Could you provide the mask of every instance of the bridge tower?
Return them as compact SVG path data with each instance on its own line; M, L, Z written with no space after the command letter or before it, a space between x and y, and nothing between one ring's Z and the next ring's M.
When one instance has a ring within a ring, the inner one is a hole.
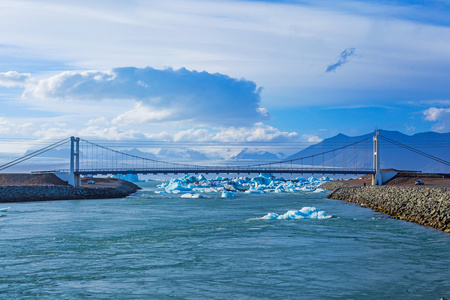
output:
M70 163L70 167L69 178L68 183L73 186L77 187L81 186L81 176L78 174L74 174L76 173L74 172L79 170L79 157L80 159L79 150L79 144L80 138L76 138L72 136L71 139L71 146Z
M380 167L380 160L379 139L379 130L377 130L374 137L373 138L373 150L374 154L373 161L373 169L374 169L376 173L372 175L372 185L382 185L382 179Z

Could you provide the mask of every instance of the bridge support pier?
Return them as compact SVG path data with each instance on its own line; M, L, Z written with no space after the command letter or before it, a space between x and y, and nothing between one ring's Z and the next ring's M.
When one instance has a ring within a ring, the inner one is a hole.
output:
M379 136L379 131L377 130L374 137L373 138L373 143L374 147L373 152L374 152L373 163L373 167L376 173L372 175L372 185L382 185L382 179L380 167L380 163Z
M71 145L70 164L70 168L68 184L73 186L76 187L80 187L81 185L81 177L79 174L75 174L75 172L79 170L79 144L80 138L76 138L72 136L71 139Z

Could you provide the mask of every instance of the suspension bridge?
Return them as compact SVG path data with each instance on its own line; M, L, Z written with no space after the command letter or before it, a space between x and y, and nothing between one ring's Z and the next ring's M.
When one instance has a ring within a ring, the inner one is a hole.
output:
M1 171L57 148L66 147L70 143L69 169L52 171L73 186L81 186L81 176L86 175L151 174L186 174L190 173L201 174L250 174L254 173L291 174L368 174L372 175L372 185L379 185L394 176L394 172L383 172L380 168L380 154L379 143L380 139L444 164L450 166L450 162L441 159L408 146L382 136L376 131L373 136L343 146L298 158L265 163L233 165L213 165L170 162L133 155L120 151L77 137L67 138L25 155L0 166Z

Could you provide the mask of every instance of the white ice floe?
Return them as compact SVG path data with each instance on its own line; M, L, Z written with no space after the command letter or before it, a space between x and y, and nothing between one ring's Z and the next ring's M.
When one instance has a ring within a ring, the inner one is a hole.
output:
M314 207L304 207L300 210L291 210L282 215L279 215L275 213L269 213L263 217L261 218L264 219L270 220L279 219L277 220L284 219L327 219L332 217L333 216L328 216L325 211L320 210Z
M315 188L311 186L304 186L300 188L301 191L310 192L316 191L315 190Z
M204 196L200 194L195 194L197 193L193 194L191 193L188 193L181 195L181 198L196 198L194 199L204 198Z
M1 208L0 211L1 212L6 212L11 208L9 207L5 208Z
M170 193L174 194L197 193L221 193L225 191L230 191L236 193L244 192L248 194L284 193L305 192L312 192L321 193L325 191L318 187L325 182L330 181L329 177L321 177L319 180L312 176L307 179L299 177L294 180L286 180L283 178L277 178L271 174L261 174L255 178L244 177L232 178L230 179L219 176L215 179L208 180L205 176L201 175L196 177L187 174L181 178L172 179L169 183L164 183L157 186L160 190L155 193Z
M230 191L223 191L221 195L222 198L226 198L235 197L235 193Z
M312 176L308 178L309 183L310 182L314 182L318 180L314 177Z

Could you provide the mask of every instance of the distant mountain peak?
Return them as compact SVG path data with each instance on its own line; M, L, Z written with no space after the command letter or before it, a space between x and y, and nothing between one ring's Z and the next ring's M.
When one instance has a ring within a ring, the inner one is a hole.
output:
M450 173L450 167L393 144L388 141L380 138L380 155L382 168L393 168L401 170L414 170L426 172L435 172ZM411 136L397 131L379 130L381 136L395 141L447 161L450 161L450 133L443 133L429 132L417 133ZM356 150L359 154L355 156L360 159L359 164L365 163L364 168L371 168L370 158L372 155L371 151L373 143L371 139L367 139L374 135L374 132L363 135L350 137L341 133L330 138L325 139L321 142L306 148L286 158L287 160L298 159L319 154L360 141L367 140ZM335 157L321 162L327 165L332 166L337 159ZM348 163L349 159L352 154L342 155L340 158ZM368 161L361 162L363 157Z
M277 155L267 151L257 150L249 150L248 148L244 148L243 150L236 155L230 158L238 160L240 159L251 160L278 160L279 158Z

